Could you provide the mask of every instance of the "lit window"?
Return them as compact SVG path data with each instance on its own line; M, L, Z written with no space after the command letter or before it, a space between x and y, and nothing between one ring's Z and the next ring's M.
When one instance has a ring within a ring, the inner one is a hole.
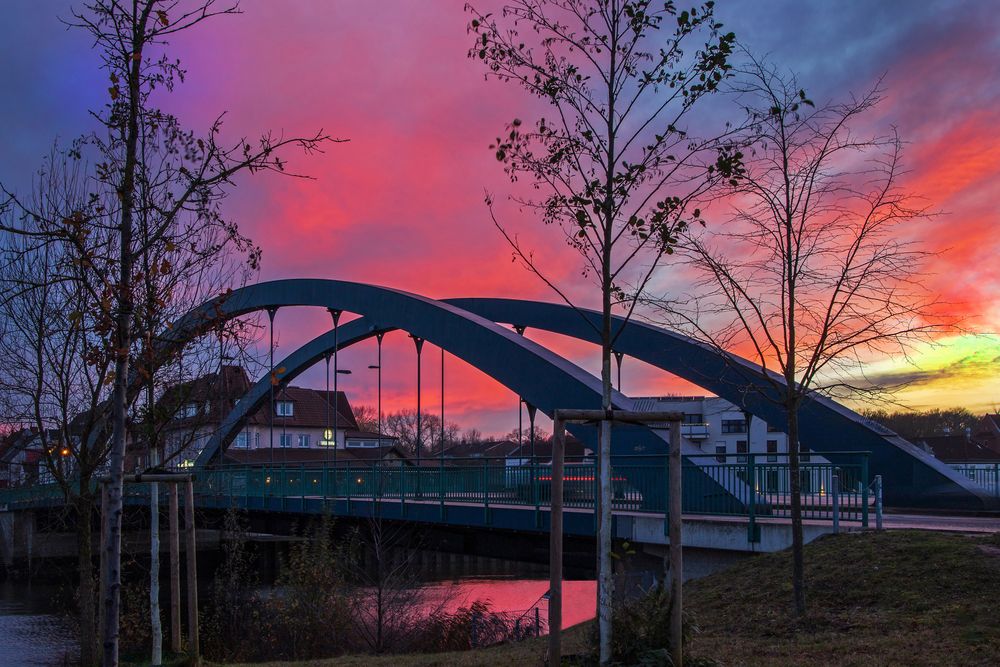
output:
M276 401L276 416L287 417L291 417L294 413L293 403L290 401Z
M298 434L298 446L302 448L306 448L310 446L310 434Z

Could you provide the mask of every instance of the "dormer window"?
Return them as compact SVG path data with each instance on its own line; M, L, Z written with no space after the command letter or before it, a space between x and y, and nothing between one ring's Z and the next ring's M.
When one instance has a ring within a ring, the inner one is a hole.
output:
M198 413L198 404L193 402L185 404L180 408L178 417L183 418L190 418L195 417Z
M292 417L294 414L294 409L292 401L277 401L275 412L277 416L284 417Z

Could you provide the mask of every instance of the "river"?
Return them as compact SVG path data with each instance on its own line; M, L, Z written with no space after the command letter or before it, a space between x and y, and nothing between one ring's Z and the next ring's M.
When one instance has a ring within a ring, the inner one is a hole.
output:
M77 654L76 640L72 626L63 615L65 593L53 584L30 584L12 581L0 581L0 667L49 667L73 664ZM439 581L427 584L431 596L448 599L444 609L449 611L477 600L488 601L492 609L499 612L522 612L536 605L541 606L544 619L546 606L540 600L548 588L548 580L538 578L494 577L487 576L464 576L448 581ZM564 581L564 628L594 617L596 588L595 581Z
M49 584L31 584L12 581L0 581L0 665L7 667L36 666L41 667L74 664L77 656L76 640L73 629L64 616L59 615L62 605L60 600L65 597L57 586Z

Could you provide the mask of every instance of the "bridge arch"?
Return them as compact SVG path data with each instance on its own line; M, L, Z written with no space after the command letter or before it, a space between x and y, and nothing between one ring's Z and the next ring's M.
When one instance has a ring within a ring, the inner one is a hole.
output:
M171 340L180 343L208 330L220 321L256 311L292 306L316 306L358 313L364 316L338 327L342 347L357 343L383 330L403 329L440 347L489 375L550 416L559 407L600 408L600 381L562 357L494 322L451 305L399 290L352 282L316 279L291 279L262 283L246 287L209 302L188 314L173 327ZM243 419L261 406L269 394L269 377L257 383L237 405L218 431L208 442L195 463L199 467L209 464L234 437ZM616 453L656 454L666 451L665 439L656 431L644 426L616 426ZM328 341L308 343L276 366L288 368L281 378L288 381L320 359L333 348L332 331ZM631 399L613 391L613 405L618 408L631 408Z
M872 451L872 474L883 474L889 502L915 506L927 504L978 507L989 503L984 493L962 476L907 441L829 399L816 396L802 407L801 434L812 450L822 453L848 449ZM767 395L774 390L758 366L734 355L727 355L687 337L651 325L615 317L617 326L625 325L616 344L617 351L639 359L684 378L720 396L775 425L784 425L784 413ZM561 304L505 299L467 298L440 301L484 319L480 326L504 322L553 332L596 343L600 314L594 311L576 311ZM599 382L567 361L505 329L491 330L503 339L532 346L534 352L544 352L547 360L590 389L588 406L599 400ZM293 378L332 350L333 332L327 332L301 347L281 363ZM261 404L263 394L233 413L210 442L198 463L203 465L233 438L243 417ZM342 348L390 327L381 327L367 316L340 327ZM538 394L528 387L509 386L551 416L552 397ZM627 405L631 400L616 393L616 405ZM434 339L404 325L406 329L439 345ZM357 285L338 281L317 281L334 285ZM702 453L692 447L684 447L687 454ZM662 439L656 436L656 451L662 449ZM427 303L430 299L406 295ZM301 281L277 281L283 285ZM392 294L407 294L392 290L385 290ZM645 441L637 446L645 451ZM546 391L556 389L550 383ZM253 388L259 392L267 386Z

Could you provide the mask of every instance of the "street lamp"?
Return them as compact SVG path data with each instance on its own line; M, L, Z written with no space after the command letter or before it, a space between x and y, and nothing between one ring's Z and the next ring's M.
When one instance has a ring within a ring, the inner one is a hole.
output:
M377 424L378 438L379 456L381 456L382 415L381 403L382 383L382 343L384 336L384 332L380 332L376 334L377 346L377 364L369 365L368 368L377 371Z

